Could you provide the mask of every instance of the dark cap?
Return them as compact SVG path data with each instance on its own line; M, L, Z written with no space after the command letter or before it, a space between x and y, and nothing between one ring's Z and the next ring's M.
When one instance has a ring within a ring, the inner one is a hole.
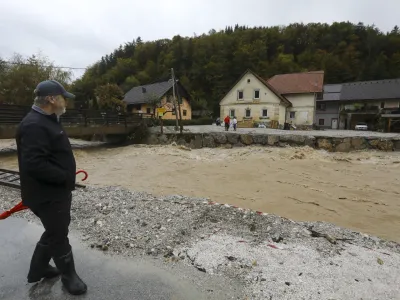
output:
M54 80L47 80L39 83L34 91L35 96L54 96L61 95L65 98L70 99L74 99L75 95L66 91L62 84Z

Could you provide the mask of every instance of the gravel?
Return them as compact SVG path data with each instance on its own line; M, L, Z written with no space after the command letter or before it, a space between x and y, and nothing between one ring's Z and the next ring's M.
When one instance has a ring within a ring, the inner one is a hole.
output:
M117 187L88 187L74 192L71 227L81 233L82 240L90 247L96 250L128 256L150 257L171 265L184 264L210 276L220 276L239 281L249 299L397 299L400 292L400 245L322 222L296 222L278 216L239 209L226 205L215 204L206 199L190 198L178 195L163 197L155 197L150 194L131 191ZM19 202L19 191L0 186L0 210L9 208ZM29 220L38 221L28 210L15 215Z

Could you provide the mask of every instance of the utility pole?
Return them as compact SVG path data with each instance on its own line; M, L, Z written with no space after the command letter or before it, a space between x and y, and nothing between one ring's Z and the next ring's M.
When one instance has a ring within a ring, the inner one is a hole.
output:
M180 134L182 134L183 130L183 128L182 113L180 105L181 97L179 93L179 89L177 86L176 91L178 102L179 118Z
M174 88L173 90L175 94L175 89L176 87L176 91L178 98L177 102L179 115L179 125L181 135L183 131L182 118L182 114L180 106L180 97L178 89L177 89L175 77L173 68L171 68L171 72L173 81Z
M175 80L173 68L171 68L171 72L173 87L173 98L175 111L176 121L175 131L179 130L178 129L178 119L177 104L175 92Z

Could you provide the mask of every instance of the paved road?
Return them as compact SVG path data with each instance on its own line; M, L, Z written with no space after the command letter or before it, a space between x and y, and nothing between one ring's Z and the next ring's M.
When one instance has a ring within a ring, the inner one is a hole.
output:
M68 299L125 300L189 300L206 299L203 295L195 290L190 283L178 279L168 272L147 264L106 256L102 253L85 249L73 236L71 241L74 246L76 259L76 264L78 272L88 285L88 294L78 297L69 295L63 291L59 277L51 280L44 280L37 284L28 284L26 278L33 249L42 231L40 227L21 219L10 218L0 222L0 239L2 243L0 254L0 300L7 300L64 300Z
M343 130L290 130L292 131L274 129L264 128L238 128L236 133L256 133L276 135L286 135L288 134L293 135L316 136L341 137L370 137L393 138L400 138L400 133L386 133L367 131ZM219 132L225 132L224 127L220 126L212 125L204 125L200 126L185 126L184 128L186 132L200 133ZM175 132L173 126L169 126L164 128L164 132ZM152 127L150 131L160 133L160 128L156 127ZM232 129L228 132L234 132Z

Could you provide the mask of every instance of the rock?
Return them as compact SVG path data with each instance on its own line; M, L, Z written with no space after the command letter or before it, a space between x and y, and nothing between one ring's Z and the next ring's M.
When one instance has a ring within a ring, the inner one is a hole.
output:
M291 145L304 145L305 139L305 137L300 135L284 135L280 136L280 142L286 142Z
M351 140L350 138L346 138L344 139L334 140L335 144L336 144L335 149L336 152L349 152L351 148Z
M254 144L253 143L253 139L252 135L248 134L242 134L244 135L240 135L240 140L243 144L248 145Z
M278 243L282 241L284 239L278 234L274 235L272 238L273 242L274 242Z
M203 135L203 147L214 148L216 147L216 145L213 137L209 135Z
M233 145L228 143L229 144L220 145L223 147L221 148L228 149L232 149L233 147Z
M194 139L191 140L189 144L189 147L193 149L199 149L203 148L203 138L201 134L195 134Z
M239 134L231 133L226 133L227 142L230 144L237 144L239 141Z
M169 140L168 142L168 137L166 135L162 134L163 135L159 135L158 140L160 144L168 144Z
M379 150L388 151L393 151L394 147L393 141L389 140L381 140L378 144L378 146L377 146Z
M174 256L173 251L172 250L168 250L164 255L164 258L169 258Z
M375 149L378 149L384 151L392 151L394 147L394 145L393 141L384 139L373 139L369 141L370 146Z
M197 270L201 271L202 272L206 273L206 269L204 267L200 266L196 266Z
M313 136L307 136L309 137L305 137L304 145L307 146L314 148L316 147L316 138Z
M317 141L317 147L321 149L328 150L326 151L331 151L333 150L333 146L331 140L324 138L318 138Z
M365 139L361 137L355 137L351 138L351 145L354 150L362 150L366 148L367 148L367 144Z
M178 148L182 150L188 151L192 151L190 150L192 149L184 145L179 145Z
M230 256L226 256L226 258L230 261L235 261L238 259L236 257Z
M254 144L266 145L268 142L268 136L264 134L255 134L257 135L253 135L253 140Z
M400 140L397 140L393 141L393 143L394 147L393 147L395 151L400 151Z
M226 144L227 142L227 138L225 133L211 133L210 136L212 136L215 142L215 143L220 144Z
M277 135L269 135L267 139L267 144L271 146L274 146L278 144L280 139L281 138Z
M149 135L146 141L146 144L153 145L161 144L160 143L160 141L157 135L152 134L150 135Z

